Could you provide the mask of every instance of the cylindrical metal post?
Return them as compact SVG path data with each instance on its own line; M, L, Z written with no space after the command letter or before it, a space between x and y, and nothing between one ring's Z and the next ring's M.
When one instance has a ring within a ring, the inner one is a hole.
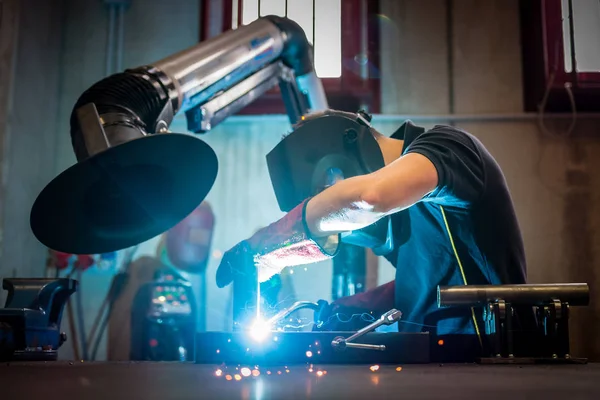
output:
M573 306L584 306L589 304L589 288L587 284L583 283L569 283L565 284L533 284L511 285L477 285L455 286L438 286L438 307L445 307L455 306L470 307L482 305L501 299L513 305L537 305L549 302L555 299L568 303Z

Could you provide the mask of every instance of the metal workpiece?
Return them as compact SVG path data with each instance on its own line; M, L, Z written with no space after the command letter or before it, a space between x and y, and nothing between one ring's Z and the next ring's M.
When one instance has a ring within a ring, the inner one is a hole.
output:
M584 283L567 283L563 284L532 284L510 285L476 285L454 286L438 286L438 307L465 306L481 306L500 299L508 303L515 305L541 305L556 299L574 306L584 306L589 304L589 286Z

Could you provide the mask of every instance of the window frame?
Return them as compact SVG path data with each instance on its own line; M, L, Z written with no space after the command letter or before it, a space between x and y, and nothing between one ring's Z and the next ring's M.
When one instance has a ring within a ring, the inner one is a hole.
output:
M590 112L600 111L600 72L566 72L565 67L565 57L571 57L565 53L562 19L562 7L561 0L520 0L520 9L524 98L526 111L537 112L548 87L549 89L545 112L572 112L572 104L564 84L571 84L571 89L575 102L577 111Z
M359 75L343 65L359 65L353 62L354 56L361 53L361 30L352 27L361 26L364 17L361 12L364 1L367 8L367 50L371 68L379 75L379 56L380 46L378 21L376 17L379 12L379 0L342 0L342 19L341 33L342 37L342 73L340 78L321 78L329 103L329 107L355 113L361 104L367 104L369 113L379 113L381 108L381 95L380 80L378 76L370 76L366 79L362 79ZM200 41L213 37L232 28L233 8L233 1L237 1L238 13L237 18L238 26L242 23L242 6L243 0L201 0L201 18ZM239 112L239 115L287 114L278 87L269 91Z

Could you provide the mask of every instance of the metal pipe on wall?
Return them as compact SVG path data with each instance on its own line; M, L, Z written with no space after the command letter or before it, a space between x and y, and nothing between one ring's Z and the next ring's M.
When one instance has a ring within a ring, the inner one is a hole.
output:
M106 58L106 69L105 73L107 76L113 73L114 44L115 23L116 19L116 8L114 4L108 4L108 30L107 35Z
M360 76L362 80L367 80L369 77L369 61L368 57L370 56L369 52L368 43L368 7L367 0L361 0L361 23L360 30L361 34L360 37L361 43L360 66Z
M455 99L454 76L454 17L453 10L454 4L453 0L446 0L447 47L447 63L448 85L448 103L449 111L450 115L455 113Z
M122 67L124 39L124 25L125 11L126 5L122 3L118 7L118 27L117 31L116 54L116 71L122 71L123 67Z
M124 32L125 26L124 21L126 8L130 5L130 0L104 0L105 5L107 6L108 12L107 44L106 47L106 77L116 72L119 72L123 70L123 62Z

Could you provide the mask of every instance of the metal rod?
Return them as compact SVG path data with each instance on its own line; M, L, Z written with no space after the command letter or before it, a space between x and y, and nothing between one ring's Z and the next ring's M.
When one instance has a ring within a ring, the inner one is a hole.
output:
M372 331L385 324L385 320L382 318L365 327L359 330L355 333L349 337L345 339L346 345L347 345L353 340L361 336Z
M483 305L496 300L503 300L508 303L514 304L533 305L540 305L556 299L568 303L572 306L584 306L589 304L589 288L587 284L583 283L571 283L567 284L534 284L512 285L478 285L456 286L438 286L438 307L460 306L469 307Z
M124 25L125 9L125 5L121 4L119 7L118 26L117 38L116 61L116 71L122 71L123 58L124 36Z
M447 38L447 62L448 84L448 91L449 113L454 115L455 111L455 98L454 75L454 39L453 32L454 28L453 17L453 7L454 5L453 0L446 0L446 18L447 30L446 34Z
M368 11L367 0L361 0L360 30L361 49L360 68L360 76L363 81L369 79L369 64L368 60L370 55L368 49Z
M79 339L81 343L82 352L83 360L89 361L89 356L88 347L86 341L86 327L84 313L84 308L83 303L81 286L82 278L82 272L79 268L77 271L77 278L79 287L75 294L76 296L76 307L77 323L79 335Z
M312 3L312 38L313 52L316 47L316 0L313 0Z
M572 0L568 0L569 20L570 49L571 67L573 82L574 86L577 86L577 67L575 45L574 30L574 26L573 7Z
M113 71L114 45L114 33L115 29L116 9L114 5L109 5L108 8L109 15L108 16L108 29L107 36L106 59L106 76L111 75Z
M387 346L383 345L376 345L366 344L350 343L346 342L345 345L348 348L362 349L369 350L385 351Z
M395 309L392 309L385 313L376 321L361 329L354 334L347 338L338 337L333 340L331 344L335 349L355 348L373 350L385 351L386 347L382 345L372 345L360 343L350 343L354 340L374 330L383 325L390 325L398 321L401 317L401 312Z
M239 26L238 22L239 18L238 19L239 12L240 12L238 7L239 5L239 1L234 0L230 0L231 2L232 13L231 14L231 29L235 29Z

